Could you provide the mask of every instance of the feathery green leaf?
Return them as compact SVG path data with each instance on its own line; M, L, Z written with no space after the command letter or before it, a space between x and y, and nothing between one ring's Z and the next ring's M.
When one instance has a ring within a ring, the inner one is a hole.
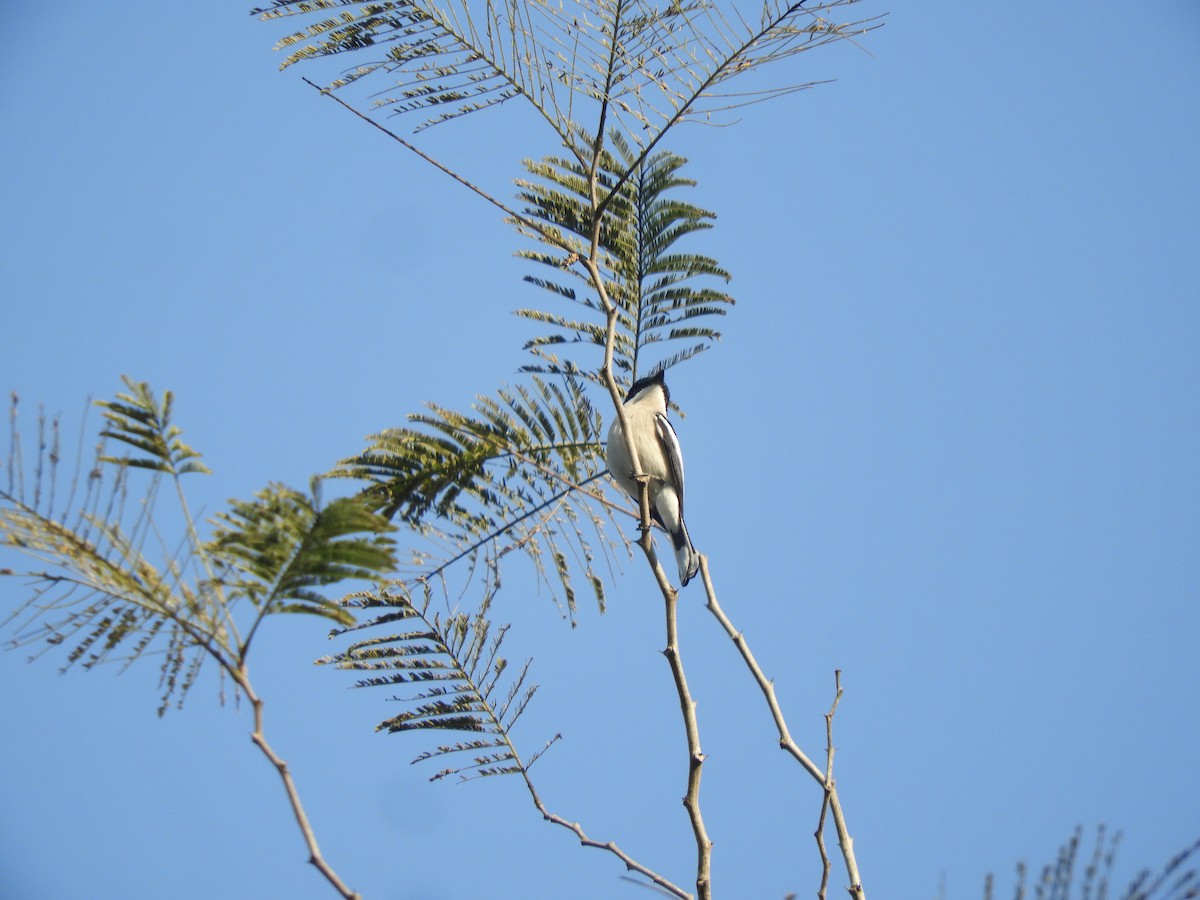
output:
M181 703L203 658L228 644L229 635L219 607L207 585L190 585L183 579L187 561L163 550L161 562L153 562L145 550L148 539L155 531L152 518L159 477L174 462L136 467L152 472L141 499L128 503L130 464L104 456L102 446L82 488L73 482L62 514L53 512L58 461L45 466L39 450L34 497L23 500L19 477L0 493L0 546L17 551L31 563L29 569L0 569L0 574L22 578L31 596L4 620L15 630L14 646L42 645L43 650L61 646L66 649L64 669L77 665L89 668L118 657L127 665L154 651L160 658L161 714L173 700ZM14 434L9 471L18 470L19 438Z
M232 501L229 510L218 515L218 526L207 549L220 569L223 581L232 597L245 596L265 614L299 612L328 617L344 625L353 619L335 603L325 598L317 588L345 580L378 578L395 567L392 543L386 534L394 529L387 520L370 510L360 497L339 498L321 509L316 498L279 484L272 484L257 493L253 501Z
M141 452L143 456L103 457L103 462L122 462L132 467L148 469L177 476L193 472L210 473L199 460L200 454L183 442L180 437L183 431L172 423L171 417L174 398L172 392L166 390L160 405L146 382L137 382L127 376L121 376L130 393L118 394L115 401L97 401L97 405L105 410L104 416L108 424L101 436L119 441Z
M390 732L461 732L480 736L452 743L441 742L415 756L414 763L469 753L477 755L434 773L432 781L456 774L462 779L523 772L524 768L509 735L537 688L527 684L529 662L514 676L508 676L509 664L499 653L508 626L494 627L484 614L430 614L428 599L416 603L402 586L394 585L376 591L352 595L342 601L346 608L384 609L389 611L337 634L376 628L385 621L409 622L415 629L357 641L341 652L316 661L350 671L379 673L357 680L355 687L408 687L409 693L393 697L404 709L382 721L376 729Z
M16 629L15 645L64 646L67 666L89 667L117 657L128 665L150 652L160 656L161 714L173 700L181 703L207 657L232 673L244 658L251 638L268 613L305 611L348 624L350 615L318 590L345 579L375 579L395 567L389 523L358 497L341 498L322 507L317 498L274 484L249 502L233 501L208 542L198 540L178 476L203 469L171 420L173 397L168 391L160 404L147 384L124 379L129 392L102 403L106 425L91 468L82 479L77 467L68 491L57 490L60 456L55 422L48 442L44 420L39 420L39 441L32 467L25 466L14 397L7 487L0 491L0 547L14 550L30 561L29 569L0 568L0 575L23 578L31 597L5 621ZM156 518L159 487L165 474L175 482L180 509L161 522ZM234 624L234 604L240 597L251 600L255 608L244 640ZM123 457L106 452L106 442L118 441L137 452ZM133 495L131 480L138 475L143 483L141 495ZM169 540L167 521L183 534Z
M575 610L573 572L580 567L590 585L598 584L592 540L606 549L612 540L604 528L602 494L589 485L603 475L602 419L589 403L579 379L550 380L535 376L530 384L500 391L495 397L479 396L469 414L431 405L429 413L410 416L410 427L388 429L371 437L364 452L341 461L331 474L367 482L362 498L385 517L402 521L425 539L447 549L442 555L420 556L410 575L427 580L441 575L454 562L482 563L485 596L499 584L501 558L515 550L524 553L547 584L563 593L571 616ZM552 570L545 567L548 552L553 562Z
M806 6L804 0L767 0L752 13L735 4L710 0L571 0L562 4L538 0L517 4L477 4L467 0L385 0L368 4L357 0L278 0L251 12L266 21L308 17L307 26L280 39L276 48L290 51L281 65L345 54L371 57L328 85L335 90L381 72L393 78L396 87L375 104L396 114L420 114L417 130L520 97L536 108L579 162L585 161L589 146L577 123L607 120L649 153L671 128L682 121L710 122L730 111L812 86L794 82L757 90L729 91L728 82L761 67L838 40L853 39L874 27L870 22L835 22L833 14L858 0L833 0Z
M715 214L677 199L678 189L696 184L679 174L685 158L664 150L637 164L636 153L618 132L611 135L612 150L601 153L600 182L609 190L625 172L632 171L606 209L600 233L601 265L609 298L619 307L614 368L627 383L649 369L641 353L651 345L684 340L690 346L673 352L666 361L670 366L696 355L721 337L711 318L724 315L734 299L724 292L694 283L696 279L715 278L728 282L731 275L708 256L674 250L678 240L712 227ZM534 373L586 373L592 380L606 341L605 315L599 299L583 273L574 267L564 272L564 254L544 234L517 222L518 231L544 245L518 253L523 259L561 271L564 276L526 276L526 281L576 305L576 315L526 309L517 311L519 316L553 327L553 332L533 338L525 346L539 361L523 368ZM526 160L526 167L537 180L518 180L524 215L545 224L552 235L570 234L580 253L591 232L592 207L586 169L569 159L551 158L538 162ZM579 358L583 347L590 348L592 359Z

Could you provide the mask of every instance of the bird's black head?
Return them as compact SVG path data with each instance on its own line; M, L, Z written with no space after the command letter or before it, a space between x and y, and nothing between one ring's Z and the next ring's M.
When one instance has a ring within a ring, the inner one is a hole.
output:
M660 369L649 376L636 380L627 393L624 401L627 402L640 393L654 386L660 386L663 391L666 403L669 407L670 401L669 390L665 382L665 369Z

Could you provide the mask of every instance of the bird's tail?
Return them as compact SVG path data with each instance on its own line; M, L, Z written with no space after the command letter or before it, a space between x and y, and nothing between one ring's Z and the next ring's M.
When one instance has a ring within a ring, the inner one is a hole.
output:
M700 564L699 554L692 543L685 524L681 518L679 524L679 529L671 535L678 567L681 588L686 585L698 573Z

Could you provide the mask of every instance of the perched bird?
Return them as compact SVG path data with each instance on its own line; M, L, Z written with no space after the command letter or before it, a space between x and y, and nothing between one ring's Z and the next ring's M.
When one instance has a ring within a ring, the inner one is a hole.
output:
M681 449L677 436L666 416L670 396L662 372L635 381L622 404L629 431L629 442L617 418L612 424L608 434L606 458L608 470L616 481L635 501L639 501L639 487L635 479L629 444L636 448L642 473L649 476L649 501L651 517L670 534L677 562L681 586L686 585L699 571L699 556L689 537L683 516L684 472Z

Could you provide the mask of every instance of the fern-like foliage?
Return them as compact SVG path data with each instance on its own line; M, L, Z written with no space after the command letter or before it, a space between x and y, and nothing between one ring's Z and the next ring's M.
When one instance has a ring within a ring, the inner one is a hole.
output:
M77 465L66 488L60 488L61 450L58 423L39 416L36 454L27 466L14 397L6 486L0 492L0 549L15 551L29 563L28 568L0 568L0 575L22 580L31 595L4 620L16 629L15 645L66 646L66 668L76 664L89 668L109 659L122 659L127 665L152 652L160 657L161 714L173 702L181 703L207 658L232 675L244 661L251 637L267 614L302 611L346 622L349 614L323 598L317 589L348 579L378 578L395 567L388 522L356 498L343 498L323 507L317 498L274 484L248 502L235 501L219 516L212 540L201 540L185 499L184 475L208 472L172 420L173 398L168 391L160 402L147 384L125 379L126 391L112 401L99 401L106 423L87 474ZM160 489L164 480L175 485L178 507L164 509ZM250 600L250 612L238 623L239 600Z
M467 413L432 404L427 413L410 416L408 424L372 435L364 451L340 461L330 474L367 483L363 495L372 508L423 538L402 580L441 577L450 565L463 560L482 577L482 596L490 596L499 582L501 559L519 549L574 618L580 574L603 609L604 587L597 561L615 542L604 526L612 506L598 481L605 471L603 452L604 421L584 392L587 381L598 381L606 334L606 315L585 274L563 268L562 247L575 242L583 254L592 214L586 170L568 159L527 164L538 180L520 181L526 217L541 223L542 231L517 222L518 229L544 243L520 254L555 274L526 279L580 310L572 316L557 310L522 309L518 314L555 330L526 344L538 361L525 367L529 382L479 398ZM600 244L607 296L618 308L614 369L619 379L632 380L653 353L657 367L672 366L700 352L721 336L712 323L734 303L729 295L702 283L730 277L711 257L679 251L681 239L712 226L713 214L677 199L678 190L695 184L680 173L684 158L664 151L639 164L605 211ZM616 133L600 174L611 184L636 152Z
M678 199L678 189L696 184L680 174L686 158L665 150L639 162L636 152L617 131L610 140L611 150L602 150L598 175L607 192L627 172L631 172L604 211L599 244L606 293L619 311L613 365L618 378L628 383L647 370L642 352L666 341L688 344L655 363L669 368L703 351L721 337L712 319L724 315L734 300L727 293L695 281L713 279L730 280L729 273L708 256L680 251L675 246L682 238L712 227L715 214ZM555 329L525 345L540 361L524 368L531 372L581 374L596 381L606 339L606 315L587 273L577 267L565 269L561 246L575 246L577 255L584 256L591 238L592 203L587 169L571 159L551 158L538 162L525 160L526 169L539 180L518 180L524 216L544 224L539 231L514 222L521 232L544 246L519 252L521 257L551 269L555 275L526 277L526 281L573 305L574 315L524 308L517 314ZM576 360L580 345L593 348L592 360Z
M376 103L397 114L417 116L417 130L519 97L530 102L579 161L585 161L586 146L578 142L578 124L608 121L649 151L672 126L682 121L712 122L712 116L809 86L792 82L757 90L731 91L728 82L762 66L777 63L820 45L857 36L873 27L870 21L838 22L839 9L858 0L835 0L806 4L805 0L767 0L749 9L713 0L580 0L507 3L438 0L276 0L252 11L265 21L306 16L308 24L278 41L277 48L289 51L281 67L316 58L353 54L364 61L331 83L332 90L380 72L391 76L396 86Z
M600 416L589 401L578 378L548 379L535 376L529 384L478 397L469 414L431 405L428 413L409 416L409 426L388 429L371 437L364 452L341 461L330 475L366 481L362 496L372 508L388 518L401 521L425 540L402 573L411 581L440 578L451 564L465 559L483 577L482 595L490 596L499 585L502 557L518 550L530 560L542 581L563 598L572 617L577 607L574 572L580 570L602 609L605 595L593 543L605 553L613 540L605 528L607 501L593 483L604 473Z
M394 698L404 709L382 721L376 728L391 733L425 731L438 735L436 747L420 753L413 761L444 760L450 763L430 776L433 781L452 776L467 779L527 771L511 740L511 730L536 691L536 685L527 685L528 661L514 674L499 652L508 626L494 627L485 614L431 613L428 592L415 602L406 590L396 587L349 596L342 601L345 607L374 611L374 615L356 627L334 633L386 627L403 630L355 642L344 651L317 661L361 674L355 687L391 687L408 691ZM456 741L445 735L463 735Z
M119 462L133 467L142 468L175 476L192 473L209 474L209 470L199 461L200 454L181 441L182 430L172 423L174 396L171 391L164 391L162 403L158 402L147 383L135 381L127 376L121 377L130 393L121 393L112 401L99 401L98 405L104 409L104 416L108 424L100 436L118 441L141 452L140 456L108 456L101 459L105 462Z
M351 624L351 615L316 589L345 580L371 579L390 570L394 562L392 543L387 534L393 526L370 510L360 497L339 498L322 508L318 498L319 482L315 482L312 496L280 484L272 484L258 493L252 501L231 501L230 510L217 515L218 526L208 548L219 569L221 582L231 597L246 596L263 615L279 612L303 612L330 618L342 624Z
M187 538L169 547L162 544L154 521L161 478L207 471L171 420L172 398L168 393L160 404L146 385L124 379L129 393L101 403L108 425L96 447L92 466L85 475L78 464L69 476L61 471L62 452L59 423L39 414L37 450L31 473L27 472L17 414L18 400L13 395L7 489L0 491L0 546L18 551L35 567L21 571L5 568L1 574L25 578L31 597L12 611L5 622L16 623L16 643L67 648L64 669L77 664L87 669L118 655L129 664L153 649L160 654L161 713L174 695L181 701L210 649L227 644L232 639L208 584L184 578L190 561ZM112 440L137 449L139 456L117 455L106 451ZM130 497L132 471L146 471L140 496ZM62 477L71 479L64 499L59 483Z
M374 58L348 71L329 84L330 90L342 87L381 70L393 74L397 88L376 103L397 113L419 113L425 117L416 130L497 104L523 93L544 92L549 85L535 76L539 68L525 65L517 48L510 42L514 29L508 8L495 8L490 4L477 14L483 21L476 24L466 3L391 2L363 3L352 0L274 0L272 5L251 11L265 21L337 11L337 15L314 22L279 40L275 48L289 51L280 68L305 60L357 51L375 54Z
M46 510L27 505L7 491L0 492L0 535L4 544L34 561L36 568L20 571L4 568L0 574L21 577L29 583L32 597L8 616L7 622L18 621L15 644L43 643L48 647L66 645L65 669L77 663L88 669L120 652L129 663L143 655L154 644L161 652L162 711L178 691L180 701L194 680L209 645L219 645L228 638L223 622L202 602L195 591L177 580L179 564L172 559L156 567L141 550L146 518L138 514L128 530L112 517L112 510L124 506L128 485L123 470L104 481L92 478L82 506L71 524L52 517ZM91 505L105 508L96 513Z

